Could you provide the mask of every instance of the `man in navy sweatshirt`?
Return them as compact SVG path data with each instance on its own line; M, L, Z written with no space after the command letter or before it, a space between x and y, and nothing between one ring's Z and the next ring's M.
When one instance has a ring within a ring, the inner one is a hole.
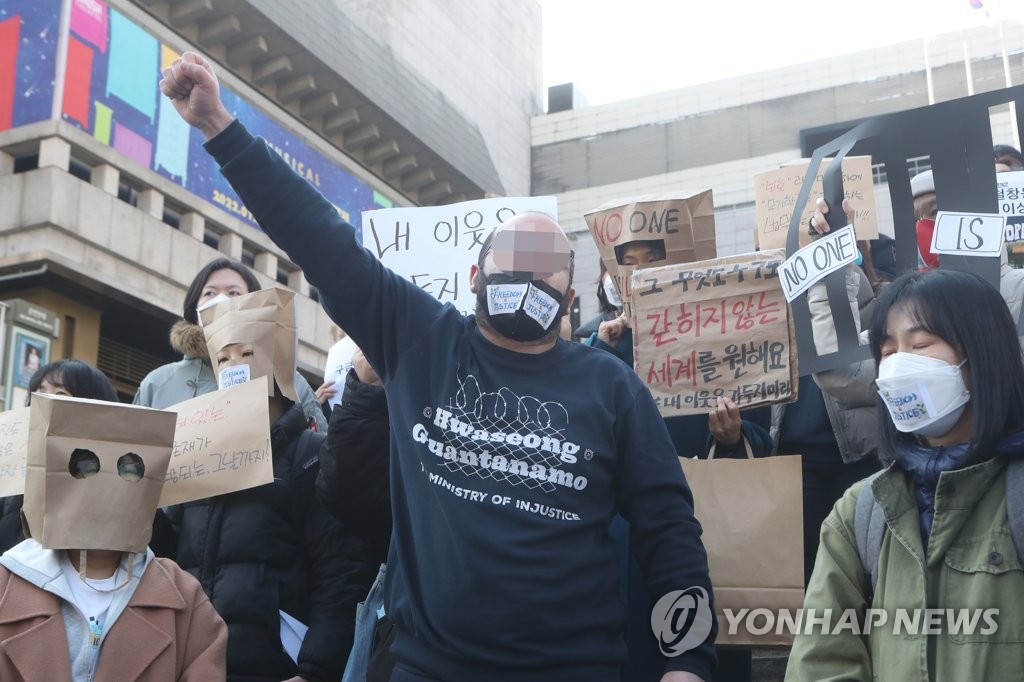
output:
M708 680L715 661L710 579L691 496L664 424L644 383L614 356L558 339L559 321L572 303L572 257L564 233L549 217L525 213L498 227L489 237L469 277L478 300L476 315L468 318L387 269L356 241L355 231L319 193L224 108L212 67L200 56L188 52L165 71L161 87L183 118L206 136L206 148L267 234L304 270L330 316L352 336L385 383L391 422L393 529L384 605L398 630L392 649L398 660L392 681L499 682L618 681L624 656L624 604L618 588L618 553L608 527L617 510L630 522L632 546L652 597L662 597L652 620L666 659L662 682Z

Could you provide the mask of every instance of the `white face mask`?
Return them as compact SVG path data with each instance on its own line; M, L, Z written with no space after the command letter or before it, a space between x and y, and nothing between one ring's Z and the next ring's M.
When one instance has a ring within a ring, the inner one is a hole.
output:
M206 309L219 303L230 300L231 298L221 292L214 297L205 302L199 304L196 309L197 313L197 318L201 327L203 325L201 312Z
M613 279L610 274L606 273L602 281L602 285L605 296L609 304L616 308L620 308L623 306Z
M966 387L960 369L966 360L957 366L938 359L920 355L900 352L892 355L882 361L879 366L879 375L876 381L880 395L887 407L896 429L905 433L912 433L925 437L940 437L949 432L955 425L964 411L971 395Z
M218 375L218 390L237 385L249 382L251 371L250 365L246 364L239 364L223 368Z

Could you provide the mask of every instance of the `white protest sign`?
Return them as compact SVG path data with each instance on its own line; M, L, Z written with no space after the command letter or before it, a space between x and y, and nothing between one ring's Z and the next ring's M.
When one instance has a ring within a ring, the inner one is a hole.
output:
M997 197L999 205L999 213L1006 218L1005 241L1010 242L1024 240L1024 171L1011 171L996 174L997 184Z
M161 507L233 492L273 482L273 465L270 436L267 377L261 376L253 381L202 395L168 408L178 414L172 451L159 502Z
M1006 217L998 214L968 214L939 211L936 217L936 223L932 238L931 248L934 253L956 255L987 257L1000 257L1006 221Z
M829 274L848 264L856 261L858 256L855 233L852 224L819 239L800 249L780 265L779 270L780 280L786 300L791 302L813 285Z
M0 497L24 494L28 447L28 433L30 410L26 407L0 413Z
M557 220L557 199L550 197L512 197L477 200L435 207L395 208L362 212L362 231L363 245L381 260L386 267L416 284L443 303L451 303L464 314L472 314L476 306L475 295L470 292L468 278L471 266L477 263L480 246L492 229L514 216L526 212L540 212Z
M333 407L341 404L342 395L347 374L352 367L352 358L357 348L355 342L348 336L335 343L329 350L325 367L324 382L334 381L335 395L328 400L329 405Z

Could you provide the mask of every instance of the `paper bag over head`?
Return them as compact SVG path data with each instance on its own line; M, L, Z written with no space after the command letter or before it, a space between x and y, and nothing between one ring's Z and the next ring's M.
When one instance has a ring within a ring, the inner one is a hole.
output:
M628 199L612 201L588 213L584 217L600 253L603 263L615 282L628 314L630 303L630 277L635 269L693 262L715 258L717 254L713 197L711 189L689 196L678 193L647 195ZM650 247L657 260L650 263L629 264L622 261L629 244L638 242Z
M275 382L283 395L294 402L298 401L294 383L297 347L295 302L293 292L278 288L269 288L233 298L199 311L211 360L220 388L264 376L274 379L268 385L268 395L273 396Z
M98 549L129 552L144 552L150 539L153 521L170 458L175 433L176 415L172 412L108 402L35 394L30 408L29 437L22 522L26 537L33 537L46 549Z

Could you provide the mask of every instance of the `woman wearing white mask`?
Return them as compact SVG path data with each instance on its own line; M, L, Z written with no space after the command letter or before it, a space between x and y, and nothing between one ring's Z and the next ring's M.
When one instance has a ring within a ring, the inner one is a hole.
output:
M171 327L169 340L172 348L183 355L182 360L159 367L151 372L142 380L134 400L135 404L161 409L165 409L191 398L217 390L217 381L209 357L202 328L199 324L197 310L225 297L234 297L261 290L260 282L248 267L240 262L218 257L202 268L193 279L185 296L182 318ZM314 392L302 376L296 372L295 385L306 416L315 423L317 432L326 433L327 423Z
M1024 653L1024 575L1014 534L1024 530L1024 517L1011 523L1015 500L1024 494L1024 451L1024 367L1014 321L999 292L974 274L940 270L905 275L884 289L877 300L870 330L870 345L878 370L880 458L890 466L878 475L852 486L823 524L816 564L806 595L804 619L789 660L786 680L858 679L955 681L1020 679Z

